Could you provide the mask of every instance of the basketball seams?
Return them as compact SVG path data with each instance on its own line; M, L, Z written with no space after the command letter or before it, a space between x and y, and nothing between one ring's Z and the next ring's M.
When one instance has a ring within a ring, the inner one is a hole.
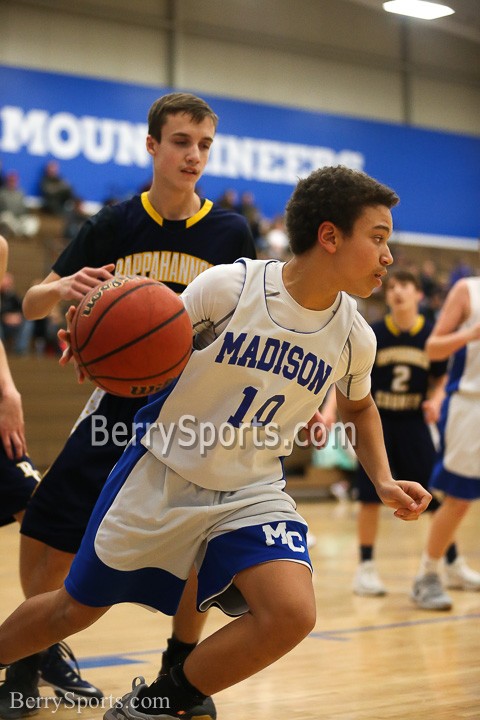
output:
M147 332L122 345L120 345L110 351L109 352L91 359L86 362L82 361L82 365L86 368L93 363L98 363L127 349L144 340L165 327L186 313L185 308L181 308L175 315L171 316L160 324L151 329ZM174 366L178 365L178 361Z
M132 279L132 283L118 283L119 277L111 281L114 286L104 283L91 290L78 305L71 330L71 343L73 355L84 375L109 394L126 397L143 397L159 390L180 375L192 352L193 330L189 316L180 298L163 283L138 276ZM138 290L144 287L149 288L146 294L138 294Z
M125 377L102 375L95 375L95 381L99 383L103 380L103 381L110 380L114 379L115 381L129 383L127 382L143 383L153 379L161 377L160 376L171 372L185 361L190 355L190 351L186 352L175 364L168 368L162 370L161 374L157 373L150 375L142 377L132 377L134 378Z
M159 285L158 281L145 281L145 282L134 284L130 288L126 289L124 293L118 297L113 299L108 306L101 313L96 320L87 336L80 347L78 344L78 339L76 334L75 336L76 352L81 353L90 341L94 333L104 318L110 311L114 307L125 298L142 289ZM83 310L82 306L85 305L86 296L78 307L77 309L76 318L80 319L82 315ZM75 321L75 330L77 329L77 325Z

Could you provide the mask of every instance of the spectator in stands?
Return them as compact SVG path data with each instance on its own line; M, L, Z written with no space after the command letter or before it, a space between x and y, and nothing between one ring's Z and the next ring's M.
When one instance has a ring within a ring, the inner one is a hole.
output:
M266 246L265 251L268 257L274 258L280 260L287 260L289 255L289 241L285 227L284 218L282 215L278 215L273 220L269 229L265 235L265 242Z
M419 276L420 285L423 297L420 303L419 309L430 321L434 322L439 309L443 301L445 293L443 285L439 278L439 270L435 262L428 258L423 264Z
M45 355L59 357L62 353L65 346L59 339L57 334L59 329L65 327L64 320L64 314L61 313L57 305L47 316L33 321L33 347L36 355Z
M245 217L249 225L256 246L258 246L262 233L262 217L260 212L255 203L255 199L253 193L246 191L241 194L240 201L236 208L237 212Z
M477 275L475 271L467 261L465 258L460 258L452 269L449 277L448 284L448 289L452 288L459 280Z
M217 205L225 209L237 212L238 200L237 191L232 188L228 188L224 192L217 201Z
M25 200L25 195L19 184L19 174L15 171L9 171L5 176L5 184L0 187L0 232L8 239L14 236L33 236L37 234L39 227L39 219L30 213Z
M439 287L438 276L438 269L436 264L432 259L427 259L423 263L419 277L422 291L425 298L431 297Z
M6 272L0 284L0 337L3 341L7 350L10 350L18 355L25 355L29 352L33 329L33 323L25 318L22 312L22 300L15 290L14 278L11 273Z
M68 210L63 231L63 236L67 243L67 244L75 238L86 220L89 218L89 214L85 211L83 201L80 197L74 197L71 209Z
M61 176L58 163L54 160L50 160L45 166L43 174L40 183L40 190L42 201L42 209L49 214L59 216L63 216L68 208L68 203L72 202L74 198L74 193L70 184Z

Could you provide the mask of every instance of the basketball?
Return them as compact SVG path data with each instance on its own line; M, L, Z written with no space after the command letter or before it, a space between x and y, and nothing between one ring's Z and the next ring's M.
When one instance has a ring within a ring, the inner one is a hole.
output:
M163 283L147 278L136 276L119 276L92 289L83 299L77 308L72 322L70 343L73 355L83 373L100 388L111 394L126 397L142 397L159 391L180 375L191 354L193 331L189 317L180 298Z

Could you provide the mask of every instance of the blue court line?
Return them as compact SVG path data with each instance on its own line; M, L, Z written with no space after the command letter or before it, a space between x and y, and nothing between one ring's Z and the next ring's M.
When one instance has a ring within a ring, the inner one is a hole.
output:
M94 656L86 657L78 660L78 662L80 669L89 669L103 667L129 665L140 664L145 661L139 659L135 659L139 656L154 654L158 656L158 664L160 665L162 652L165 648L157 649L134 652L130 652L112 655Z
M319 632L313 632L309 634L308 638L319 640L325 640L339 642L346 642L352 639L347 636L361 633L395 629L425 625L440 624L472 620L480 618L480 612L463 615L447 615L440 617L428 618L402 622L357 627ZM138 658L153 654L158 656L159 666L164 648L140 651L109 655L86 657L78 660L80 669L86 669L140 664L145 661Z
M329 640L344 642L352 639L344 636L348 635L383 630L388 630L409 627L463 621L480 618L480 613L473 613L462 615L452 615L446 614L445 616L393 623L377 625L365 626L320 632L313 632L309 634L309 638Z

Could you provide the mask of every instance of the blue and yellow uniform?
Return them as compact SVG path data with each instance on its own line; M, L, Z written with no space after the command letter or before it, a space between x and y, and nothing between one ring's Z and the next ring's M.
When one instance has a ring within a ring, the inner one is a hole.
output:
M161 281L177 292L182 292L195 277L211 266L231 263L240 257L255 258L255 251L251 234L244 218L204 200L199 211L187 220L172 221L162 218L150 204L146 192L117 205L106 207L86 222L76 238L64 251L53 266L53 271L62 277L73 274L85 266L94 267L115 263L115 274L135 274L148 276ZM22 526L22 533L64 552L76 553L95 503L108 475L120 456L132 432L135 413L145 404L146 399L124 399L95 390L83 411L63 449L43 478L29 504Z
M377 351L372 373L372 393L380 414L388 457L392 473L395 478L413 480L428 488L429 480L435 457L435 449L430 431L424 419L422 405L427 396L430 380L445 375L447 362L430 362L425 350L425 344L434 326L420 314L410 331L400 331L389 314L383 319L371 325L377 339ZM380 503L377 492L360 465L357 472L359 500L365 503Z
M31 495L40 479L40 474L33 464L31 460L27 455L15 460L10 459L7 455L4 448L3 443L0 442L0 496L1 500L0 521L0 527L15 521L15 515L24 510L28 502Z

